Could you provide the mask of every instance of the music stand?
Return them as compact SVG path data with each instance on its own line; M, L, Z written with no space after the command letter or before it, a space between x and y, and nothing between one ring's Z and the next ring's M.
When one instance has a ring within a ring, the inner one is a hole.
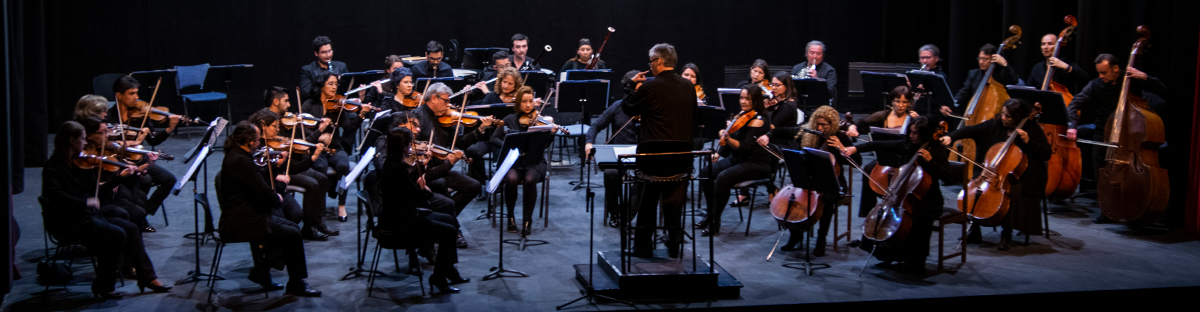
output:
M914 70L906 72L906 76L913 87L913 91L925 94L922 98L928 100L922 102L927 103L923 114L933 114L939 111L941 106L955 107L955 100L953 94L944 77L933 72L927 71ZM921 112L920 107L917 103L913 103L913 111Z
M560 112L581 112L583 117L583 125L591 125L591 113L596 112L602 112L607 108L610 86L610 80L573 80L558 82L557 87L558 93L555 108ZM583 187L586 162L586 158L580 161L580 173L579 180L569 182L570 185L575 185L572 191ZM587 133L576 133L571 136L580 137ZM580 126L581 131L585 128Z
M697 120L693 123L698 127L692 132L700 138L710 140L715 140L719 138L719 131L726 129L726 122L730 114L724 109L714 106L698 106L695 111Z
M359 203L358 208L356 226L357 226L356 239L356 249L357 261L355 267L351 267L349 272L343 276L340 280L345 280L357 277L366 276L373 274L386 275L380 272L362 268L365 260L366 248L364 245L363 238L364 232L362 228L362 216L364 212L362 205ZM375 156L375 147L371 146L366 152L359 161L353 170L338 185L343 191L348 190L350 184L357 181Z
M594 285L594 257L591 256L594 254L595 229L594 220L595 211L594 206L595 194L592 190L592 184L590 183L591 175L587 176L588 181L584 183L586 187L585 205L586 209L589 213L589 250L585 255L589 262L588 265L589 270L588 275L588 281L582 296L556 307L556 310L561 310L565 307L586 298L590 304L595 304L595 298L601 298L613 301L624 303L632 307L635 306L631 303L595 293ZM592 149L586 157L590 158L596 154L596 149Z
M192 150L186 158L185 162L191 162L195 156L200 155L206 157L215 149L211 143L215 142L228 123L225 119L218 117L210 123L205 135L200 141ZM212 230L214 227L212 224L212 210L205 196L202 202L198 203L204 206L206 223L203 231L200 231L198 224L195 232L184 235L183 238L196 238L201 239L201 244L206 243L207 238L212 237ZM177 195L188 180L194 177L196 164L194 162L192 167L185 175L183 179L179 179L176 186L172 189L173 195ZM210 150L206 153L202 151L206 148ZM198 197L194 199L199 201L203 199Z
M523 77L523 86L530 86L535 92L535 94L545 94L550 83L551 82L550 75L545 72L538 70L540 71L520 71L520 75Z
M417 78L413 88L425 88L426 84L438 83L442 83L451 89L451 93L457 92L471 83L464 77L441 77L439 78ZM432 80L432 82L428 81Z
M741 88L717 88L720 107L731 116L741 111L740 102L740 98ZM722 130L724 127L722 124Z
M835 164L831 154L825 151L809 148L798 150L783 149L782 153L794 187L826 194L837 194L840 190L840 185L834 170ZM783 264L784 267L804 270L810 277L815 267L827 268L832 267L828 264L815 264L811 262L810 245L809 241L811 237L812 227L803 232L805 236L803 243L805 250L805 258L803 262L791 262Z
M178 281L175 285L180 285L192 282L198 282L202 280L222 280L226 279L218 275L211 275L203 272L200 268L200 246L203 242L212 233L202 233L199 228L199 209L202 204L207 211L210 207L207 195L208 190L207 165L207 158L212 152L209 145L205 145L199 152L199 157L196 157L189 168L173 188L173 193L177 195L184 185L189 182L193 182L194 203L194 225L197 233L193 233L192 237L195 242L195 266L193 270L188 272L186 277ZM197 179L197 173L202 169L203 179ZM202 183L204 192L198 192L198 188Z
M797 101L803 103L798 106L806 115L810 115L814 108L823 105L829 105L831 102L831 95L828 90L828 85L825 79L817 78L801 78L799 79L793 78L794 87L798 98Z
M1038 123L1066 126L1068 122L1066 107L1061 94L1054 91L1047 91L1039 90L1033 87L1025 86L1008 85L1006 88L1010 97L1025 100L1031 104L1040 102L1042 109L1038 119Z
M612 73L611 69L597 69L595 70L568 70L561 73L563 79L560 80L564 81L587 80L610 80L612 77Z
M505 137L501 152L500 158L506 160L511 151L518 150L518 156L513 166L518 167L524 167L536 165L542 162L544 159L545 150L551 141L551 133L548 131L530 131L526 132L518 132L508 133ZM523 251L528 246L534 246L548 244L548 242L543 240L531 240L522 233L519 239L502 240L503 243L513 244L518 246L518 250ZM508 170L498 170L494 175L502 176L506 175ZM504 199L504 193L501 193L499 204L503 205L506 203ZM502 207L502 211L508 207ZM541 183L548 183L546 180Z
M868 103L872 102L883 103L882 109L890 105L887 99L886 95L893 89L898 86L906 86L908 82L905 75L897 73L893 73L862 71L861 76L863 85L864 95Z
M509 51L509 49L507 48L490 47L492 48L465 48L463 58L461 65L462 69L484 69L493 64L492 56L499 51Z
M191 162L194 157L199 154L198 151L203 147L213 145L209 142L215 142L216 140L228 124L228 120L218 117L209 124L208 128L199 143L186 153L185 156L184 162Z
M505 152L506 156L500 164L498 169L489 181L487 185L487 193L492 194L497 190L501 180L506 176L508 170L515 164L517 159L521 153L519 149L513 148ZM505 230L501 229L499 232L499 245L498 266L491 268L488 274L482 277L484 281L496 278L507 277L528 277L529 275L519 271L504 269L503 254L504 236ZM504 275L504 273L510 273L514 275Z
M339 83L335 94L342 94L357 87L357 85L364 85L380 79L385 72L384 70L367 70L369 71L342 73L344 74L339 75ZM352 94L346 97L349 98L357 98L357 94Z
M894 129L881 128L871 127L871 131L870 136L872 141L888 141L903 140L907 139L906 131L898 131ZM874 151L876 157L877 165L893 167L897 168L901 166L905 163L905 159L899 154L880 151ZM906 125L904 129L908 129Z

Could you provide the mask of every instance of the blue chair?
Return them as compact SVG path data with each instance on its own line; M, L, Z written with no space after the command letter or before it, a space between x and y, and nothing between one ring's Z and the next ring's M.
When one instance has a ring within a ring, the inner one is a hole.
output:
M190 116L188 102L207 102L226 101L227 97L225 93L217 92L204 88L204 82L210 65L207 63L203 64L190 66L175 66L177 95L180 97L184 108L184 115ZM227 101L227 114L226 119L231 119L230 108ZM190 130L187 137L190 141Z

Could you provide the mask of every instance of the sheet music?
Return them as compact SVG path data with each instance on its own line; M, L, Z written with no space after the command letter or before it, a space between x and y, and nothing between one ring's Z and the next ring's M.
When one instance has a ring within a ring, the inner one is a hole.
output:
M554 128L553 126L545 125L540 125L536 126L532 126L528 128L527 132L534 132L549 131L553 129Z
M207 139L208 145L212 145L226 127L229 121L221 117L218 117L210 123L209 127L213 129L212 135Z
M370 147L363 156L358 162L353 170L349 174L345 176L340 186L340 189L347 190L350 184L354 182L358 177L372 161L376 154L375 151L375 147Z
M502 163L488 183L488 193L494 193L498 187L502 179L516 162L520 155L520 152L518 148L513 148L508 152L506 157Z
M197 157L186 172L177 182L172 190L172 194L177 195L186 183L188 183L194 176L200 166L205 160L209 154L211 145L205 145L199 152Z
M883 128L871 126L869 130L873 133L884 133L896 135L904 135L904 129L908 127L894 128Z
M619 156L622 155L628 155L637 154L636 150L637 148L635 144L634 146L620 147L613 147L614 153ZM636 157L628 157L623 161L627 163L632 163L636 162Z

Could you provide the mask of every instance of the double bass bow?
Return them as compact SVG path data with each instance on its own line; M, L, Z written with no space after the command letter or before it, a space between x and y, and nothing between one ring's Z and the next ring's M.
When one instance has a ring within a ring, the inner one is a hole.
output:
M1161 117L1148 108L1147 102L1136 94L1130 93L1131 76L1125 75L1122 82L1122 89L1116 110L1105 125L1106 143L1115 144L1116 148L1107 148L1104 167L1098 171L1097 192L1102 214L1110 219L1122 222L1134 222L1154 217L1164 211L1169 197L1168 172L1158 164L1158 149L1165 140L1164 126ZM1126 69L1132 68L1138 55L1147 47L1151 34L1149 28L1143 25L1136 28L1140 38L1134 43Z
M978 124L991 119L999 112L1002 104L1009 99L1005 86L994 79L993 74L996 66L994 63L989 66L974 93L964 113L964 118L956 128ZM1014 49L1019 43L1022 31L1018 25L1011 25L1008 30L1014 34L1003 41L995 53L1001 53L1006 49ZM960 149L963 155L973 159L976 155L976 148L974 140L965 140L955 143L954 147ZM964 180L970 179L974 174L974 167L969 167L964 172ZM949 160L959 161L956 156L952 155Z
M1073 196L1080 183L1082 168L1082 162L1080 149L1074 141L1067 140L1059 135L1066 134L1067 127L1063 125L1040 123L1051 148L1051 156L1047 164L1048 175L1045 192L1048 198L1064 199ZM1062 97L1065 105L1072 101L1073 97L1069 89L1057 82L1053 81L1054 68L1047 59L1046 73L1041 90L1058 92ZM1077 25L1076 17L1068 14L1064 19L1064 24L1068 25L1060 32L1051 57L1057 58L1062 47L1069 39Z
M1031 119L1041 111L1041 105L1035 102L1032 114L1020 121L1004 143L996 143L989 148L984 163L979 165L983 171L979 176L969 181L958 195L958 205L961 211L984 226L994 226L1004 219L1008 211L1010 203L1008 193L1013 185L1023 174L1028 164L1028 160L1024 153L1014 143L1020 129Z

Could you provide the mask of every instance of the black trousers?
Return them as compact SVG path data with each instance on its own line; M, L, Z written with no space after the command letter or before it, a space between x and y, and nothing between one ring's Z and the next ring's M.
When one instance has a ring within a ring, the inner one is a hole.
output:
M95 277L91 289L96 292L110 292L114 290L114 284L117 278L117 268L119 260L122 256L135 269L139 282L150 282L157 278L153 265L145 250L140 228L127 220L115 217L96 216L84 220L75 234L83 239L83 243L89 251L95 254L97 261Z
M717 178L702 180L701 187L707 201L709 226L710 231L717 231L720 226L721 216L728 203L732 186L738 183L750 180L765 179L770 178L772 166L768 163L752 162L746 162L734 163L730 158L723 158L712 164L712 173ZM708 177L708 171L702 169L700 175L703 179Z
M682 210L687 199L686 195L688 185L687 181L673 181L671 182L649 182L643 184L640 198L640 202L637 206L637 226L634 231L634 253L648 253L654 249L653 237L655 227L657 223L657 214L660 204L664 215L664 224L668 229L668 239L665 246L669 249L675 249L682 241Z
M450 198L440 193L433 193L431 198L423 205L418 205L421 207L427 208L435 212L445 214L452 216L456 215L460 211L456 209L455 202Z
M617 169L605 169L604 174L603 183L605 192L604 199L604 208L606 213L613 219L622 220L623 209L619 208L622 185L621 175ZM640 203L640 185L634 184L630 193L629 204L635 205ZM630 210L635 217L637 213L636 206ZM630 220L634 216L630 216Z
M818 221L817 238L818 245L824 245L829 230L829 226L835 213L837 208L836 204L841 198L834 195L821 195L822 215ZM787 227L791 233L787 246L793 246L801 241L802 237L801 231L808 230L798 224L800 223L789 223Z
M271 267L286 267L290 282L295 282L308 277L307 268L300 228L296 223L272 214L268 223L269 232L262 242L264 249L262 250L263 260L259 262L251 272L251 276L268 273Z
M456 245L457 233L460 226L457 220L454 216L447 214L434 212L425 217L431 221L430 225L425 231L437 246L437 254L433 274L444 276L453 272L453 276L457 276L457 271L453 265L458 262L458 257Z
M468 166L468 175L472 178L476 179L481 185L489 180L486 170L485 164L482 157L492 151L490 144L486 141L480 141L472 145L464 151L464 155L472 161Z
M318 226L324 223L325 203L326 190L332 188L334 184L330 177L311 168L291 175L290 179L290 184L305 188L306 192L303 195L303 221L305 227L311 227Z
M343 151L338 151L337 153L327 154L314 161L311 169L322 174L327 174L331 167L335 173L331 175L326 175L326 178L331 181L328 185L328 188L321 190L327 192L331 198L336 197L338 200L338 205L345 205L346 201L346 193L339 190L336 186L336 182L349 173L351 169L349 165L348 155ZM317 194L321 194L319 191Z
M146 167L146 172L140 179L140 187L142 192L150 194L144 207L149 215L155 215L157 211L164 201L177 181L177 177L157 164L151 164ZM152 194L149 190L152 186L156 187Z
M138 189L127 184L119 186L115 197L113 205L105 205L100 209L108 215L121 218L131 222L139 228L145 228L149 226L147 218L147 213L145 209L145 194Z
M522 200L523 204L523 222L532 222L532 218L537 202L537 193L538 183L544 181L545 173L535 167L528 167L526 168L511 168L507 173L504 179L504 184L505 200L508 214L510 217L514 215L518 186L523 186L523 196Z
M456 216L476 197L482 192L479 181L460 172L452 170L445 177L429 182L429 187L436 193L441 193L453 199L455 206L455 211L454 215ZM448 194L447 189L454 190L453 194Z

